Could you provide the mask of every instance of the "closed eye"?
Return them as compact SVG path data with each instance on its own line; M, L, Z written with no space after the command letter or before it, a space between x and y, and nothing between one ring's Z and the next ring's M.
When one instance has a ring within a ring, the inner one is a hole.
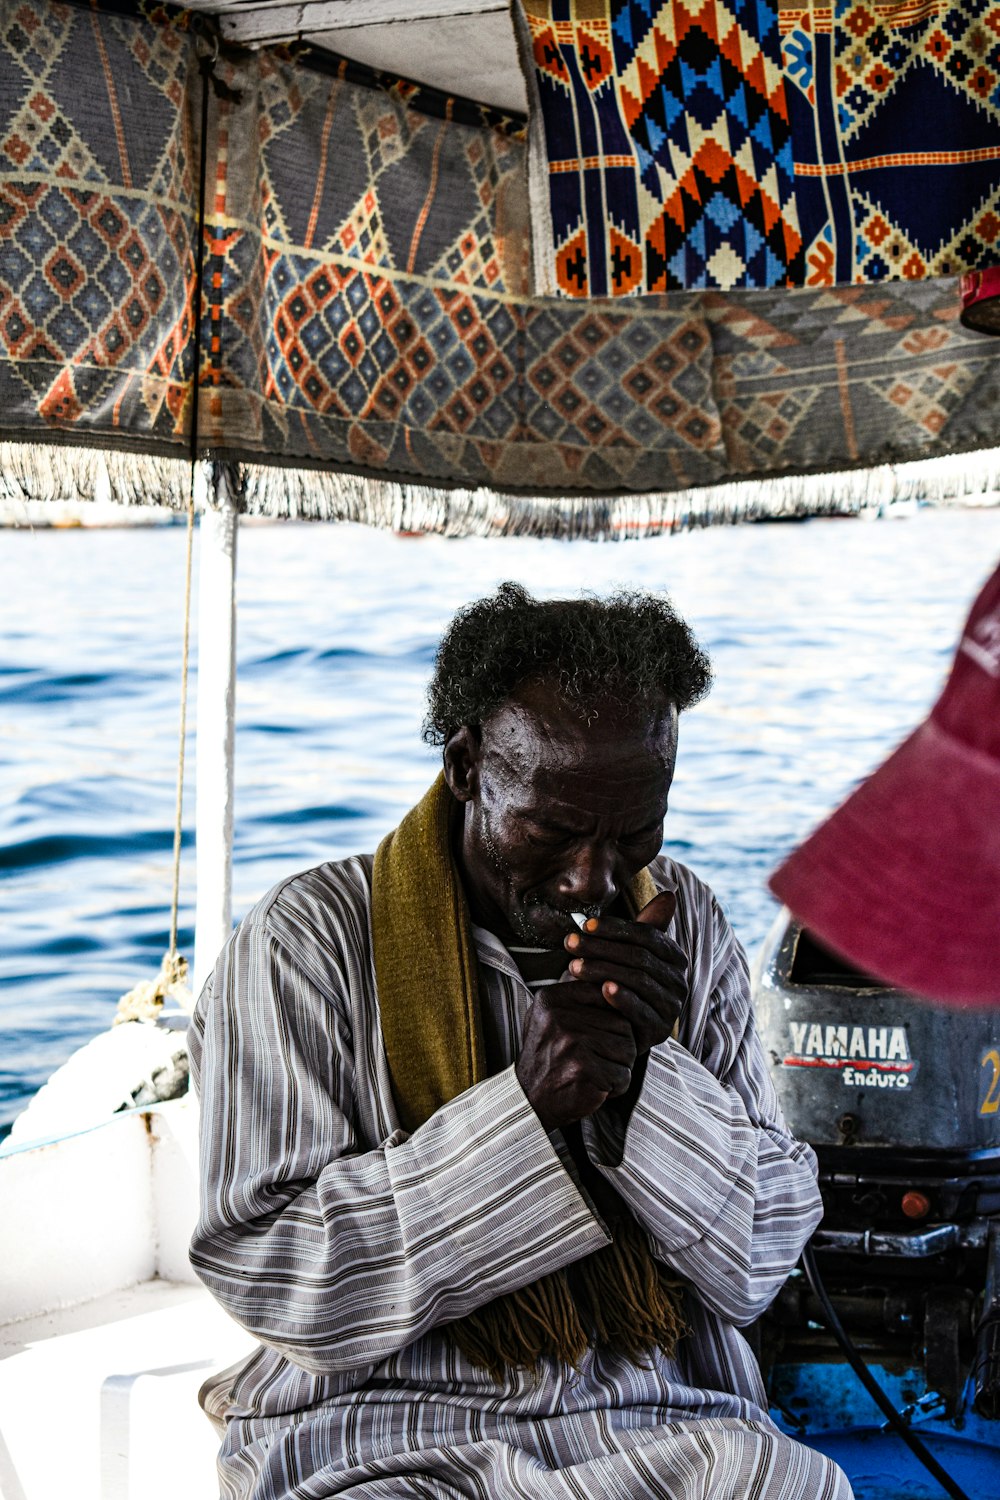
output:
M579 836L566 831L556 830L528 832L528 841L535 846L550 848L560 847L570 843Z
M634 832L623 835L622 842L629 844L642 844L650 841L661 832L663 824L663 819Z

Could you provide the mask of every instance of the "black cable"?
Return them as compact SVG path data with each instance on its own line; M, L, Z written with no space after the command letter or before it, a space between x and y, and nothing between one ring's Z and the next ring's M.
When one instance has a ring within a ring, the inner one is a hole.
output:
M818 1270L812 1245L808 1244L803 1250L801 1263L811 1290L819 1302L828 1326L843 1350L852 1369L873 1400L886 1417L891 1428L906 1444L920 1462L932 1475L953 1500L970 1500L970 1498L941 1466L929 1450L903 1419L890 1399L871 1373L844 1327L834 1307Z

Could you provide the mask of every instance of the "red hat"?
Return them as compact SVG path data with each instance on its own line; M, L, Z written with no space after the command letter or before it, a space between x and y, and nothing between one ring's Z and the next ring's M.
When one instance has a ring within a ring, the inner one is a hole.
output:
M861 969L895 986L928 998L962 1004L1000 1004L1000 566L974 603L946 685L928 718L770 878L771 890L819 940Z

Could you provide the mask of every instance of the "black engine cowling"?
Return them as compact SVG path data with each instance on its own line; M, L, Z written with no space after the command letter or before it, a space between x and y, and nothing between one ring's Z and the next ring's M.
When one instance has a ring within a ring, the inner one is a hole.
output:
M764 946L754 973L757 1020L781 1106L794 1134L816 1149L826 1216L812 1243L818 1264L840 1317L863 1354L886 1369L919 1366L948 1415L957 1409L971 1372L975 1379L977 1408L985 1417L1000 1415L1000 1014L938 1006L885 986L835 958L783 911ZM822 1357L825 1337L803 1280L792 1278L759 1331L764 1363Z

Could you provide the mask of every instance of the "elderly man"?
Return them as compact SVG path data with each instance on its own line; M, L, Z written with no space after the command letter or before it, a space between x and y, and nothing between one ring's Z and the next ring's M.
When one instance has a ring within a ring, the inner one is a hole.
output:
M650 1496L684 1500L849 1500L850 1487L834 1465L775 1430L752 1355L736 1329L767 1307L821 1213L810 1150L789 1138L768 1079L752 1019L745 958L709 889L683 866L659 855L681 712L709 688L708 662L666 600L650 596L540 603L511 584L457 616L442 644L431 689L427 737L443 745L444 775L377 851L289 878L243 919L199 1001L191 1052L201 1091L203 1202L192 1263L221 1303L262 1342L251 1360L205 1387L204 1406L226 1428L219 1468L226 1497L466 1497L477 1500Z

